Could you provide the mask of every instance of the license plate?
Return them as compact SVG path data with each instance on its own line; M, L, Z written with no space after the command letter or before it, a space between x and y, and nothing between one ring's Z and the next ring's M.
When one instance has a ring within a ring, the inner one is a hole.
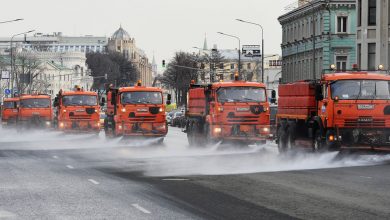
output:
M359 117L358 122L371 122L374 120L371 118L360 118Z
M139 112L147 112L149 110L145 108L141 108L136 110Z
M252 128L252 126L246 125L241 125L240 127L240 131L245 132L250 132Z
M40 113L38 112L32 112L32 115L40 115Z
M358 107L359 110L370 110L374 109L374 105L370 104L359 104Z

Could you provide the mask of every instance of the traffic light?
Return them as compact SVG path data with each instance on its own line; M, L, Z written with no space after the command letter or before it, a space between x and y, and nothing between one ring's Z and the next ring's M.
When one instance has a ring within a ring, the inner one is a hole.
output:
M165 67L166 65L165 60L162 60L162 67L166 68Z

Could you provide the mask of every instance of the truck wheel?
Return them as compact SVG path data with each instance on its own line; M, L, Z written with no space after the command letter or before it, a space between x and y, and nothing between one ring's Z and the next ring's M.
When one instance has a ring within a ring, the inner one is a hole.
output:
M320 129L316 130L313 141L313 151L316 152L323 150L324 146L322 139L322 135L320 130L318 130Z
M286 135L288 135L286 131L284 126L281 126L278 130L278 147L279 153L283 153L286 152L287 146L287 140L288 136Z
M296 138L295 133L296 128L295 123L290 123L288 128L287 139L287 150L291 150L295 148L295 140Z

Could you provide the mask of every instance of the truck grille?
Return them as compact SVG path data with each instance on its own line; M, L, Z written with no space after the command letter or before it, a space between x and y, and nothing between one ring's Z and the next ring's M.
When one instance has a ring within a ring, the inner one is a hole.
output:
M72 120L87 120L91 119L92 116L90 115L71 115L68 117Z
M344 124L345 127L367 127L371 128L378 127L385 127L385 120L383 119L375 119L367 117L367 118L349 119L345 119Z
M233 114L235 113L231 114L229 112L227 121L230 122L242 123L249 122L258 122L259 118L259 116L237 116Z
M129 117L129 120L132 122L152 122L156 120L156 116L136 116L134 117Z

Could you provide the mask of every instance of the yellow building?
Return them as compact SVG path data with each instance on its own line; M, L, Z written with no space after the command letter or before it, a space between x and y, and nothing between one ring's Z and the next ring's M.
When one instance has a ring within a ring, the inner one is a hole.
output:
M121 53L126 58L133 63L138 70L139 75L137 79L142 80L144 86L151 86L153 82L152 72L152 64L149 63L149 60L144 51L136 47L135 39L130 37L127 31L126 32L121 26L108 40L107 48L109 52L113 52L113 51Z

